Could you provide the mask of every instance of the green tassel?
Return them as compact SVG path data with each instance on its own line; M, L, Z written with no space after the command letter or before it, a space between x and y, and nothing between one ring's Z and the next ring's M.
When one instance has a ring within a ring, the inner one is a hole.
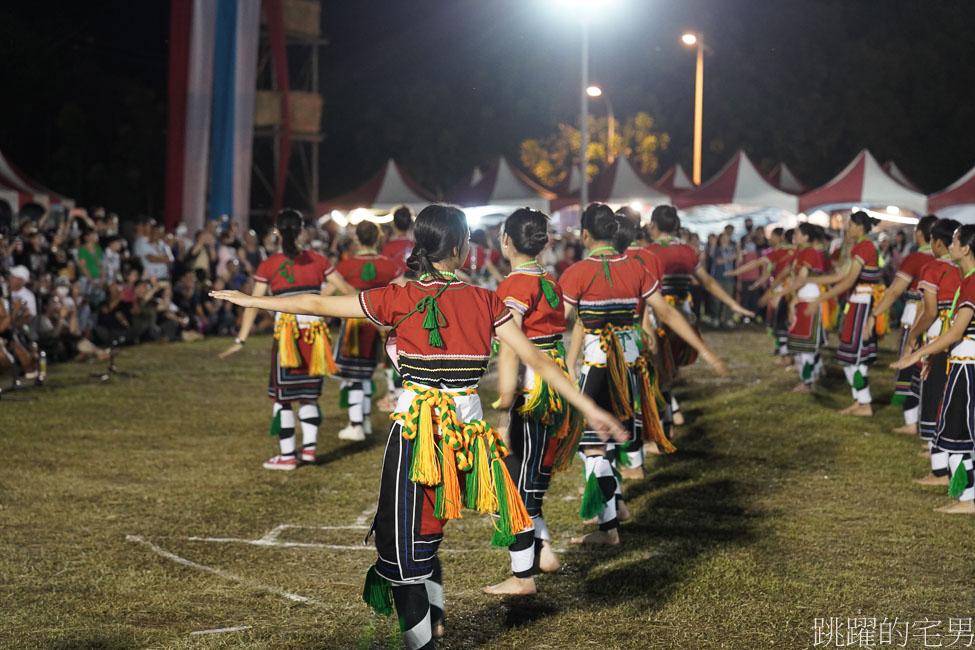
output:
M349 408L349 387L344 386L340 389L339 400L339 408L345 409Z
M892 405L897 406L903 405L906 401L906 396L902 394L897 394L895 393L892 398L891 403Z
M495 358L498 354L500 346L500 341L497 339L492 339L491 353L490 356L491 359Z
M480 456L477 452L477 445L484 443L478 436L472 444L471 449L473 453L473 462L467 473L465 484L464 505L467 508L472 510L476 509L477 498L478 490L477 479L480 462Z
M274 414L270 427L270 436L276 436L280 435L281 429L281 409L278 412Z
M490 542L492 546L507 547L515 542L515 534L510 528L511 514L508 507L506 489L503 473L504 469L503 463L499 460L492 462L492 471L495 489L499 505L499 518L495 523L495 531Z
M559 303L559 299L554 290L554 282L541 278L540 281L542 292L549 305L553 308L557 307Z
M369 606L379 615L388 616L393 613L393 596L390 582L378 574L374 565L372 565L367 572L366 578L362 594L363 600Z
M609 262L607 258L603 257L603 265L605 276L609 283L609 287L613 287L613 284L611 275Z
M809 363L804 363L802 371L801 378L804 382L808 382L812 378L813 364Z
M438 518L443 518L443 513L444 495L443 497L444 488L442 483L435 488L435 495L434 516Z
M961 462L958 466L950 481L949 488L949 497L958 499L967 487L967 470L965 469L964 462Z
M589 519L602 513L606 505L604 501L602 492L598 484L598 480L594 472L587 479L579 515L583 519Z
M375 266L372 261L367 261L363 266L360 273L360 278L363 280L369 281L376 278L376 270Z
M430 330L429 338L428 342L431 347L443 348L444 344L438 328Z
M628 455L628 451L631 445L630 440L628 442L616 445L617 453L617 464L623 467L631 467L631 463Z
M855 373L853 380L853 389L860 390L866 387L867 384L865 379L858 369Z

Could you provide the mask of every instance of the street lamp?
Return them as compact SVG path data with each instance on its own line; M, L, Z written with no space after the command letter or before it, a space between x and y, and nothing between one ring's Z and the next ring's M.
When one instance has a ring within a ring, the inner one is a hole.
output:
M558 4L562 5L580 20L581 28L581 60L580 127L581 139L580 166L582 173L582 181L580 191L580 198L581 208L584 212L588 199L588 97L587 93L588 79L589 22L616 0L559 0Z
M607 163L612 163L614 159L612 149L615 131L615 118L612 106L608 94L603 93L600 87L593 85L586 88L587 96L594 98L602 97L606 105L608 113L608 134L607 157Z
M703 58L705 46L703 40L703 33L689 33L682 34L681 41L688 46L697 46L697 55L695 89L694 137L693 182L700 186L701 178L702 135L703 115Z

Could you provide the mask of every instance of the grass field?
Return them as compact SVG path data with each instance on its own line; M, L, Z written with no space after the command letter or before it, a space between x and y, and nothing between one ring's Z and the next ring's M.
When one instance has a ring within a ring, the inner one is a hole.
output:
M386 424L384 413L372 416L378 433L363 443L339 443L334 434L345 422L337 407L337 384L327 380L318 464L293 472L267 472L260 465L277 447L267 433L271 405L265 396L268 339L254 338L233 362L215 360L226 340L125 349L118 363L134 375L99 384L87 376L101 366L70 364L51 369L56 390L33 392L34 402L0 402L0 648L398 648L397 621L375 616L360 600L362 579L375 553L360 544L375 504ZM972 616L972 519L932 512L949 501L944 489L915 487L909 479L927 473L918 440L887 433L902 422L899 409L888 406L892 388L890 337L871 381L878 410L873 420L854 419L831 412L849 403L849 393L835 365L817 397L786 393L796 376L769 365L769 338L757 330L710 333L706 338L727 359L732 377L719 380L700 364L688 370L678 391L688 423L678 431L676 455L647 460L647 479L624 485L633 519L623 525L618 549L564 551L561 571L540 577L537 597L501 600L481 594L479 589L508 575L508 553L488 546L491 523L473 513L449 524L442 544L448 627L442 647L583 648L798 648L814 646L814 618L900 618L888 646L925 647L917 624L905 631L903 621L935 620L944 646L955 638L948 621ZM544 509L558 549L583 529L578 519L579 465L554 481ZM239 627L248 629L200 635L192 632Z

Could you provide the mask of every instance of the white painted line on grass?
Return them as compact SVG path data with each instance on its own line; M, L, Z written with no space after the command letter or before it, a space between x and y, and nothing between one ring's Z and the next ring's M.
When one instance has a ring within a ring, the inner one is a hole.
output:
M194 562L165 550L137 535L126 535L126 540L144 545L159 555L180 564L216 575L230 581L241 583L253 588L275 594L296 602L307 603L325 607L324 603L310 598L278 589L274 587L246 579L226 571Z
M212 634L232 632L242 631L246 630L251 629L251 626L241 626L235 627L222 628L206 630L194 631L189 634L193 635L197 635Z

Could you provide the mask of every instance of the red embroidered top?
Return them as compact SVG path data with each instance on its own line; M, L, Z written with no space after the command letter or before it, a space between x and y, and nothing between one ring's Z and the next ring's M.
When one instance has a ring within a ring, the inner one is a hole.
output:
M336 271L330 261L320 254L309 251L302 251L298 256L292 259L281 253L271 255L259 265L254 274L254 281L268 283L271 296L319 293L328 275Z
M353 287L361 290L385 286L401 275L404 268L396 262L384 256L370 253L371 254L359 254L338 263L335 268L345 280ZM371 263L375 274L373 278L367 280L362 277L368 263Z
M777 276L791 263L795 250L790 246L786 245L773 249L766 257L773 267L772 272L773 277Z
M954 298L954 294L961 284L961 275L957 266L947 259L931 259L922 269L918 285L921 292L926 291L937 294L938 310L949 309Z
M640 262L625 255L613 253L612 257L606 256L602 258L591 256L572 265L564 272L559 281L564 293L564 300L577 308L584 326L589 329L598 329L610 324L620 327L633 327L642 312L643 302L660 288L660 281ZM607 267L611 277L606 277Z
M412 252L414 245L413 239L406 237L397 237L388 241L380 252L381 255L392 260L405 269L406 267L406 260Z
M804 266L808 266L811 273L823 273L824 269L822 253L811 246L806 246L797 251L792 259L793 269L793 273L798 273Z
M631 258L636 259L644 264L654 277L662 278L662 269L659 257L647 247L638 244L640 242L634 242L626 249L625 254Z
M526 336L531 339L546 338L561 335L566 329L565 312L563 292L560 286L551 275L536 266L532 266L514 270L498 286L497 293L507 307L513 311L522 315L523 323L522 328ZM551 286L558 301L554 308L547 300L541 286L542 281L551 281Z
M858 242L851 251L851 260L859 260L863 265L858 279L858 283L863 284L878 284L882 282L882 275L879 266L878 254L876 247L868 237Z
M406 286L392 284L385 287L367 290L359 294L360 304L367 318L379 326L396 327L395 334L399 373L404 379L428 386L448 388L457 388L476 385L487 368L494 329L511 319L511 313L495 292L454 280L435 300L442 315L439 331L444 344L443 349L429 345L429 331L423 327L426 312L411 313L422 299L435 296L445 281L410 281Z
M697 252L694 248L677 240L669 239L661 239L660 241L649 244L646 248L658 258L658 273L654 277L660 280L662 294L685 298L690 291L695 272L701 265Z
M933 258L930 247L927 247L923 250L919 250L908 255L903 259L896 275L910 283L907 293L907 298L916 300L920 298L918 285L920 280L920 276L924 266L931 262Z

